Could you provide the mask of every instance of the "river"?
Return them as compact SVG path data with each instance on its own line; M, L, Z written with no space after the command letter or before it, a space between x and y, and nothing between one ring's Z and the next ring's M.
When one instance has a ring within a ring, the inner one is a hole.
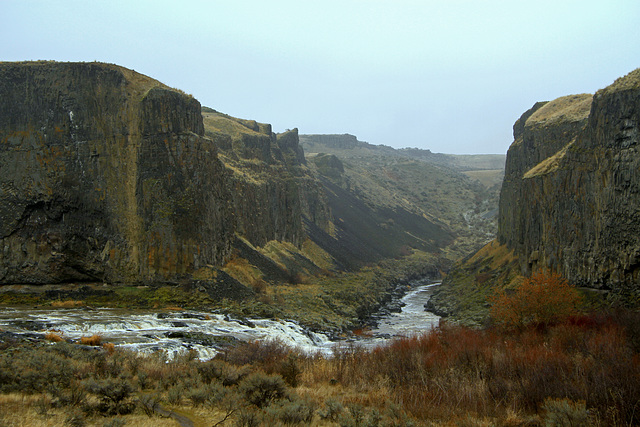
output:
M429 330L438 323L439 317L423 309L432 292L435 284L416 284L400 300L401 311L396 313L382 312L376 318L377 325L362 334L348 336L343 340L330 340L327 335L307 330L295 322L286 320L260 319L235 319L223 314L192 311L131 310L102 308L45 309L5 308L0 309L0 331L26 335L54 331L66 339L76 340L90 335L100 335L103 342L110 342L121 348L130 349L143 353L150 353L163 349L170 358L189 349L196 350L200 359L207 360L215 356L224 345L238 341L263 340L277 340L308 353L319 352L330 354L335 346L346 341L369 347L381 345L396 337L418 334Z

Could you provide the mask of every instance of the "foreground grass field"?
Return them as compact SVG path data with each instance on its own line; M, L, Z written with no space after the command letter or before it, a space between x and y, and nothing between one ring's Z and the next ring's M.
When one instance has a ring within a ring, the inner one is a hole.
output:
M637 425L640 413L640 316L635 311L571 317L552 325L505 330L496 328L474 329L444 324L427 335L397 340L388 346L370 351L348 345L337 347L332 357L304 355L277 342L244 343L209 361L198 361L190 353L169 361L162 352L145 357L117 349L96 339L85 341L89 346L56 339L53 333L45 340L27 343L3 336L0 346L0 425L14 426L63 425L153 426L178 425L175 415L196 425L256 426L261 425L373 426L430 426Z

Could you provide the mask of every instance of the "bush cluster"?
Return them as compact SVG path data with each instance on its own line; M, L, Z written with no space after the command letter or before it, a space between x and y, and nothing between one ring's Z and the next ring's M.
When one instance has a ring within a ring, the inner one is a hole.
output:
M67 425L105 424L122 425L133 412L157 417L161 407L197 407L199 412L210 410L208 424L245 426L280 425L399 426L426 425L629 425L637 424L640 397L640 314L628 310L613 313L586 315L571 314L543 321L525 322L513 328L502 326L474 329L444 323L428 334L395 340L387 346L368 351L351 343L336 347L331 357L303 354L276 341L243 343L208 361L199 361L193 351L169 359L162 351L145 357L109 346L88 346L48 339L36 344L7 341L0 348L0 394L18 393L37 398L40 413L45 414L52 408L64 408Z
M476 329L444 324L429 334L396 340L391 345L370 351L348 346L338 350L329 362L330 368L318 372L315 381L332 378L340 384L360 390L378 391L382 385L390 389L389 396L414 418L424 420L452 420L463 414L473 414L480 419L494 420L508 417L510 411L520 414L522 423L528 417L536 417L540 420L565 417L577 422L587 416L589 425L622 425L636 422L640 398L640 355L633 339L640 331L640 314L574 316L544 328L532 326L507 332L500 328Z
M577 315L581 299L580 293L559 274L540 271L533 274L514 290L508 294L504 289L498 292L490 298L491 307L490 312L491 317L496 324L505 329L517 329L532 326L543 327L561 322L570 317Z

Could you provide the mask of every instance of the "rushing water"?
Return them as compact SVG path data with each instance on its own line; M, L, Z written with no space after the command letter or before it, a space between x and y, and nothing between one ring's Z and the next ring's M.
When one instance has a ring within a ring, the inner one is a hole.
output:
M220 314L190 311L173 311L161 312L148 310L96 309L77 308L71 309L29 309L5 308L0 310L0 330L22 334L56 331L65 338L76 340L84 336L101 335L103 342L111 342L122 348L128 348L144 353L149 353L160 350L166 351L169 357L189 349L196 350L203 361L213 357L221 346L238 340L242 341L275 339L306 352L321 352L330 354L336 342L330 340L327 335L310 331L292 321L265 319L239 320ZM378 325L367 334L352 338L357 342L368 347L382 344L394 337L420 333L431 329L438 321L438 316L424 311L424 305L428 300L435 285L420 285L409 291L401 300L403 305L401 313L391 313L379 319Z
M384 316L377 322L377 326L368 331L356 341L361 344L367 347L373 347L379 345L383 345L392 339L399 337L408 337L426 332L438 325L440 317L431 312L425 311L425 305L428 301L436 287L440 283L415 286L405 295L401 299L402 308L400 312L394 313L389 313Z

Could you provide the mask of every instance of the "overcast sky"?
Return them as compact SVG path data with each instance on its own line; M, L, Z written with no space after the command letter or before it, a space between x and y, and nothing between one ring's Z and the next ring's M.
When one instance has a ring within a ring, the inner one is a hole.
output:
M275 132L297 127L301 133L351 133L364 141L396 147L417 147L445 153L505 153L512 140L512 123L537 101L576 93L592 93L640 66L640 0L529 0L335 0L113 1L0 0L0 60L102 61L126 66L193 95L204 105L229 114L272 124Z

